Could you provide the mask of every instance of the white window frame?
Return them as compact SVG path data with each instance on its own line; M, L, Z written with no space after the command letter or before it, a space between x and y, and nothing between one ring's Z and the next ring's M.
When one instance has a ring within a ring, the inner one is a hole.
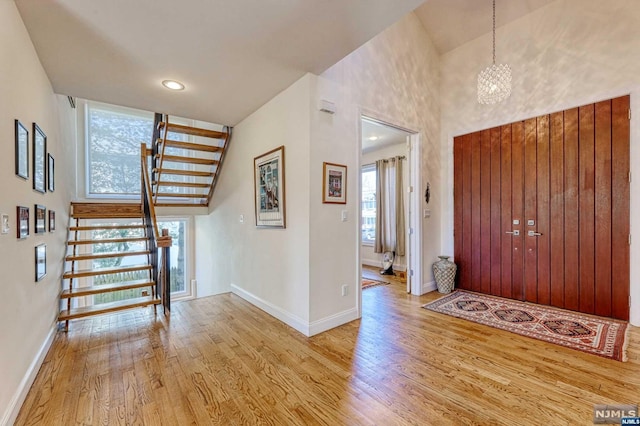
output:
M367 172L376 171L376 164L367 164L362 166L360 171L362 180L362 174ZM364 210L362 198L360 200L361 216L360 220L361 224L360 232L362 233L362 226L364 226ZM361 244L364 246L368 246L373 247L376 239L370 240L365 240L361 235ZM377 214L377 204L376 206L376 216ZM377 182L377 176L376 179ZM359 195L362 196L362 194Z

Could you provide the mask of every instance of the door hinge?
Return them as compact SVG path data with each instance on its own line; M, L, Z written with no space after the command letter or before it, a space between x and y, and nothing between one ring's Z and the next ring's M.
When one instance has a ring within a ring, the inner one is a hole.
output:
M410 269L410 276L413 276L414 274L414 273L413 269Z
M631 120L631 108L629 108L628 113L628 119Z
M407 191L408 193L412 193L413 191L413 186L408 186Z
M628 175L628 181L630 184L632 179L631 176L631 172L629 172Z
M629 234L628 239L628 244L631 245L631 234Z

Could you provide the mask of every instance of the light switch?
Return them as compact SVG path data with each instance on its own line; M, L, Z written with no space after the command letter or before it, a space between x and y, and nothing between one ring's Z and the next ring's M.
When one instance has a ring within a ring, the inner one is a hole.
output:
M429 209L425 209L423 212L423 217L426 218L430 218L431 216L431 210Z
M239 221L240 223L244 223L244 216L245 215L241 214L239 216Z
M348 211L346 210L342 210L341 213L341 220L342 222L346 222L348 219Z

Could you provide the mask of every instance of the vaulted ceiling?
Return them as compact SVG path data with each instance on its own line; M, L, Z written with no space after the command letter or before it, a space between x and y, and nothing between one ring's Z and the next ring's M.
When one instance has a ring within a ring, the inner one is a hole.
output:
M14 0L56 93L224 124L235 125L307 72L319 74L414 9L439 51L443 53L491 30L491 0L241 0L30 0ZM499 13L498 25L503 24L544 5L553 0L498 0L498 7L506 3L504 16ZM160 86L165 78L179 80L187 86L184 91L172 92Z

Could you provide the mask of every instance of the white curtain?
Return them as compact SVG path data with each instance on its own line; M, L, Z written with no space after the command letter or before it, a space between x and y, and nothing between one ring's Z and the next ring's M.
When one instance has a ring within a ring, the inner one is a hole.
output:
M403 177L402 157L397 156L389 159L376 161L377 186L376 195L376 227L374 253L381 253L392 251L398 256L405 256L405 221L403 191L404 186Z

